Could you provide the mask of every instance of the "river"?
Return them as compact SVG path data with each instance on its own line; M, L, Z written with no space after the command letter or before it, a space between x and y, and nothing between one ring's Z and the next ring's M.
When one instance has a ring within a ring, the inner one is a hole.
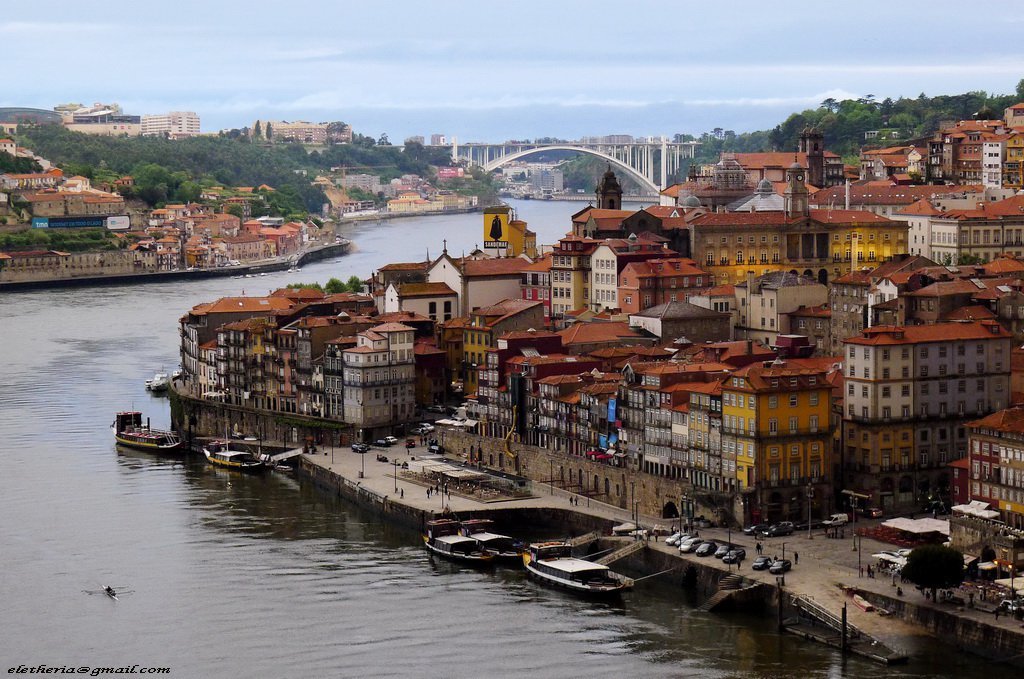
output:
M774 632L771 619L700 613L684 593L647 580L619 606L588 602L528 582L522 572L504 569L483 573L429 560L413 532L383 524L353 507L279 473L250 478L187 461L116 450L108 427L116 410L139 409L161 426L170 419L166 399L147 394L142 382L159 369L177 366L177 319L194 304L227 295L262 294L285 283L365 276L383 264L437 255L445 238L453 255L469 250L482 239L481 214L417 218L343 227L356 246L349 256L263 277L5 293L0 296L0 440L4 456L0 482L0 671L16 666L169 667L171 677L773 677L874 677L881 668ZM910 665L886 671L888 676L982 676L986 662L957 656L936 642L913 648ZM580 203L524 201L514 205L542 242L551 242L566 230ZM127 591L117 602L93 593L107 583Z

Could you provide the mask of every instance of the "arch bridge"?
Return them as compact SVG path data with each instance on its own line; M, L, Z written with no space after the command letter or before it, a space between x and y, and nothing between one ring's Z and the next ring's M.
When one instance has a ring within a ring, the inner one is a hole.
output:
M489 172L527 156L547 151L570 151L595 156L622 170L643 187L655 193L666 187L668 175L677 172L680 168L683 160L693 158L699 142L688 142L676 143L661 140L652 142L638 141L626 143L587 143L583 142L531 143L508 142L500 144L472 143L460 145L454 140L452 144L452 159L456 162L463 161L480 167Z

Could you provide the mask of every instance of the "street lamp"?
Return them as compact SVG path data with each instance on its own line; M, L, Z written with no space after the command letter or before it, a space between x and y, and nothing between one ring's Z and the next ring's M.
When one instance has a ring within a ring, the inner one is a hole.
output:
M813 539L811 526L812 518L812 503L814 496L813 486L808 482L807 490L808 510L807 533L807 537L809 540Z
M392 464L394 468L394 489L396 493L398 492L397 477L397 470L399 466L399 462L393 459Z

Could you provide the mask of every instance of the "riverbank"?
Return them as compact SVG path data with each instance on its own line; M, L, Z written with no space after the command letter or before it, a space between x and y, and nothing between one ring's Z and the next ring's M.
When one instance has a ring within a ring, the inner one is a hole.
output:
M299 254L258 261L241 265L208 269L198 269L152 272L95 274L71 277L40 278L28 280L0 281L0 291L19 291L55 288L79 287L160 282L172 280L183 281L211 278L260 274L286 270L294 266L299 268L304 264L340 256L347 254L352 246L351 241L343 240L339 242L311 246L305 249Z
M764 552L796 561L784 578L742 566L734 570L722 561L685 554L656 540L615 565L640 578L656 574L672 588L687 587L695 589L700 600L707 602L718 593L724 577L740 574L745 584L720 610L728 610L730 606L778 620L792 633L839 648L840 640L832 629L809 635L802 602L824 609L833 619L842 619L844 607L850 626L861 633L860 649L851 651L880 662L898 662L913 649L935 643L936 638L975 655L1024 667L1024 633L1020 622L1003 617L1000 622L984 611L925 599L909 585L901 597L887 578L860 578L857 569L849 567L851 540L830 540L821 531L815 535L763 540ZM632 519L624 510L544 484L530 483L531 497L487 503L462 495L426 497L426 485L394 465L415 457L417 452L394 448L381 450L392 459L386 463L356 455L347 449L337 448L300 457L299 478L379 514L383 519L419 530L430 519L449 509L461 518L475 517L495 519L500 525L535 531L533 539L598 531L607 536L612 525ZM700 529L700 536L743 546L752 561L756 540L721 529ZM876 611L864 611L852 604L852 594L856 592L876 605ZM641 515L641 525L652 525L666 520ZM861 546L874 551L885 547L880 543ZM569 498L579 498L578 504L570 504Z
M464 208L445 210L439 210L420 212L396 213L386 213L388 212L353 215L342 215L339 219L338 224L387 221L406 218L440 216L460 214L469 214L483 211L483 206Z

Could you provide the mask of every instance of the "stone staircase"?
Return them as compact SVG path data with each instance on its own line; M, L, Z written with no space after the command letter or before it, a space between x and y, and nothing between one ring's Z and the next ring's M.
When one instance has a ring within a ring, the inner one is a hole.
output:
M602 565L608 565L614 562L627 557L645 548L647 544L643 541L637 540L604 556L596 561L595 563Z
M718 591L703 603L698 609L705 612L710 612L729 600L736 591L744 588L744 577L738 574L729 574L722 577L718 583Z

